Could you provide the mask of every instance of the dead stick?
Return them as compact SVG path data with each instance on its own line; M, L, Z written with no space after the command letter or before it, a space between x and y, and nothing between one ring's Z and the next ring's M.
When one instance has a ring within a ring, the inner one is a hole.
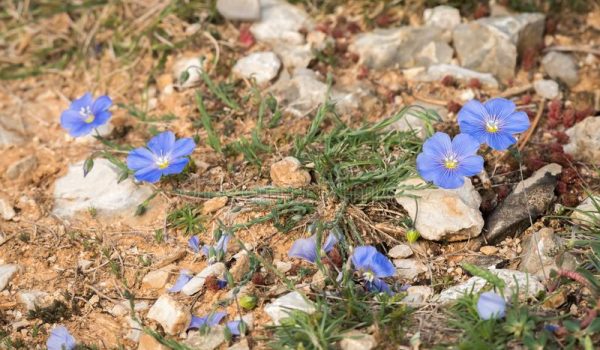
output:
M527 143L535 131L536 128L540 120L544 110L545 104L545 99L542 98L539 105L538 106L538 110L533 122L529 130L525 136L518 143L518 150L521 151Z

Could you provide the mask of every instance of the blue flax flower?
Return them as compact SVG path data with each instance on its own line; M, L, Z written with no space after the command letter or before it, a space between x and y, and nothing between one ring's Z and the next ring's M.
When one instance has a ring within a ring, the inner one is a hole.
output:
M367 288L371 291L381 292L392 293L389 287L382 279L383 278L393 276L396 272L395 267L387 257L379 252L373 246L360 246L355 248L351 258L355 270L360 272L366 283Z
M168 291L173 293L180 292L182 289L192 278L189 271L187 270L181 270L178 278L175 283Z
M48 350L71 350L75 349L76 345L75 339L64 326L59 326L52 329L46 345Z
M517 141L512 135L526 131L530 125L529 119L526 113L521 111L516 111L516 106L512 101L502 98L495 98L487 101L483 104L476 100L472 100L465 104L459 112L457 117L461 132L466 133L474 137L481 143L486 143L492 148L496 150L505 150Z
M223 312L216 312L203 317L193 316L187 330L194 329L198 329L204 326L213 327L219 324L222 319L227 315Z
M88 134L98 127L106 123L111 118L111 113L108 109L112 104L112 100L107 96L101 96L95 101L90 93L86 93L81 97L73 101L67 110L62 113L60 119L61 126L67 130L71 136L75 137L84 136Z
M147 147L136 148L130 152L127 158L127 164L128 168L134 171L134 175L137 180L155 183L159 181L162 176L181 173L190 160L186 157L191 154L196 146L194 142L191 138L184 138L176 140L174 133L170 131L166 131L155 136L148 143Z
M504 298L496 293L492 292L483 292L479 297L477 304L477 311L481 319L486 320L499 318L498 319L505 317L506 303Z
M303 259L312 263L315 263L317 256L317 236L316 234L309 237L310 238L299 239L294 242L287 255L292 258L298 258ZM339 240L339 239L335 233L331 232L326 239L322 246L322 250L326 253L328 253L332 250Z
M464 177L477 174L483 170L484 159L475 153L479 150L479 144L476 139L466 134L459 134L451 141L448 134L437 132L423 144L423 151L417 157L417 169L422 178L428 181L432 181L436 185L442 188L449 189L453 189L461 187L464 183Z

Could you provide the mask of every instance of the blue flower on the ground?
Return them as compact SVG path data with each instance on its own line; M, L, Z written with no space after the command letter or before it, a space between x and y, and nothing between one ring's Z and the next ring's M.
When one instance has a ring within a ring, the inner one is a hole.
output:
M90 93L86 93L81 97L73 101L67 110L62 113L60 119L61 126L67 130L71 136L75 137L84 136L88 134L98 127L106 123L111 118L111 113L108 109L112 104L112 100L107 96L100 96L95 101Z
M71 350L75 349L76 345L75 339L64 326L59 326L52 329L46 345L48 350Z
M485 292L480 295L477 304L477 311L481 319L486 320L493 319L497 318L498 319L505 317L506 306L506 302L504 298L498 294L490 291L491 292Z
M238 320L229 321L226 325L229 330L230 333L235 336L240 336L242 332L242 327L243 321L238 319Z
M200 251L200 242L198 236L193 235L188 241L188 245L193 252L194 250L194 253L199 253Z
M200 248L199 252L203 254L208 258L208 262L211 264L218 261L221 261L227 252L228 244L231 238L231 235L227 233L223 233L217 242L217 244L213 246L209 245L205 245ZM189 241L188 244L192 244Z
M204 326L213 327L219 324L222 319L226 316L226 312L216 312L203 317L193 316L187 330L194 329L198 329Z
M487 101L483 104L476 100L472 100L466 103L458 113L457 119L462 133L466 133L474 137L481 143L486 143L492 148L496 150L504 150L517 141L512 135L526 131L530 125L529 119L526 113L521 111L516 111L516 106L512 101L502 98L495 98Z
M187 270L181 270L178 278L175 283L168 291L173 293L180 292L182 289L192 278L189 271Z
M306 260L312 263L315 263L317 256L317 235L316 234L307 238L299 239L294 242L287 255L292 258L298 258ZM339 237L333 232L331 232L326 239L322 246L322 250L326 253L328 253L332 250L339 240Z
M190 160L186 157L191 154L196 146L192 138L184 138L176 140L174 133L170 131L166 131L155 136L148 143L147 147L136 148L130 152L127 158L127 164L128 168L134 171L134 175L137 180L153 183L157 182L163 176L181 173Z
M383 278L392 276L396 273L396 269L390 260L384 255L376 250L376 248L372 246L360 246L355 248L351 258L355 270L360 272L366 283L368 289L372 291L383 292L390 294L392 293L389 287L382 279Z
M466 134L459 134L451 141L447 134L440 132L436 132L433 136L426 140L423 146L423 151L417 157L417 169L422 178L428 181L432 181L436 185L442 188L451 189L457 188L463 185L465 176L471 176L477 174L483 170L484 159L475 153L479 150L479 144L476 139Z

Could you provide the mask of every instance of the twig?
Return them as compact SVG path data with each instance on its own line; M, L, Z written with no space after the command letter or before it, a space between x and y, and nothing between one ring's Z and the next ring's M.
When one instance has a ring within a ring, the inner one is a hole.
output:
M589 53L600 56L600 49L594 48L590 46L572 45L556 45L558 46L553 46L545 48L544 52L550 51L573 52L580 52Z
M159 269L168 265L184 257L187 253L186 249L182 249L168 257L158 262L154 267L155 269Z
M534 85L530 83L525 85L511 88L498 95L498 97L506 98L521 94L532 89Z
M540 120L544 110L545 104L545 99L542 98L539 105L538 106L538 110L533 122L527 133L517 144L518 150L522 151L524 147L527 143L535 131L536 128Z

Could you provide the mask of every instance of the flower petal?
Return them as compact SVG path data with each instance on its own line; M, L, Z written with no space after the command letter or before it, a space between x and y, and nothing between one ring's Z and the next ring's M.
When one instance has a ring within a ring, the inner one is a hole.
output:
M153 137L148 143L148 148L154 153L158 156L162 156L170 154L172 152L175 141L175 136L173 132L169 131L165 131Z
M95 115L99 114L101 112L108 110L108 108L112 105L112 101L109 96L104 95L99 97L93 103L93 104L91 108L91 112Z
M371 265L371 269L374 273L377 278L392 277L396 272L395 267L389 259L384 255L377 251L372 255L370 265Z
M326 240L323 244L322 249L324 252L329 253L339 241L339 239L336 234L332 231L333 232L330 232Z
M421 153L417 157L416 163L418 172L421 177L427 181L434 181L435 178L440 171L444 171L444 168L440 164L440 159L429 154Z
M493 134L488 134L487 141L488 145L492 148L496 150L505 150L509 148L512 144L516 143L516 139L510 134L505 132L498 132Z
M60 123L62 127L68 130L77 128L83 124L85 123L82 118L80 114L74 110L70 109L66 109L61 115L60 119Z
M317 255L316 248L316 241L312 236L308 238L299 239L294 242L287 255L291 258L298 258L306 260L312 263L315 263Z
M215 248L217 251L221 251L224 253L227 251L228 243L231 238L231 235L227 234L223 234L220 238Z
M451 171L445 170L440 172L439 172L433 182L439 187L446 189L455 189L461 187L464 183L464 176L457 171Z
M96 115L94 120L91 124L96 128L107 123L107 122L110 118L112 114L111 112L107 111L102 111L97 114Z
M187 158L176 158L178 159L171 160L170 164L166 168L162 170L162 174L165 175L170 175L182 173L185 168L185 166L189 163L189 159Z
M474 155L463 158L460 162L458 167L456 170L457 175L462 176L473 176L479 173L483 170L484 161L483 157L477 155Z
M226 323L227 327L232 335L236 336L240 336L241 335L240 328L241 321L239 320L236 320L232 321Z
M506 302L504 298L496 293L492 292L485 292L481 294L477 303L477 311L481 319L486 320L499 318L498 319L505 317L506 306Z
M69 134L74 137L79 137L84 136L89 134L93 131L94 127L94 125L90 123L90 124L84 122L77 127L69 131Z
M440 132L436 132L436 133L424 142L423 147L423 153L428 154L434 157L439 156L443 156L447 154L452 148L450 137L445 133Z
M151 183L155 183L159 181L162 175L162 172L154 165L153 165L146 168L141 169L135 172L134 174L135 178L139 181L145 181Z
M83 108L90 107L91 107L93 103L93 99L92 95L88 92L87 92L79 98L72 101L72 102L69 108L78 112Z
M52 329L52 330L46 344L48 350L71 350L75 349L76 345L75 339L64 326L59 326Z
M510 100L503 98L494 98L485 102L484 106L490 116L494 117L497 119L502 119L508 116L513 113L516 109L516 105Z
M200 252L199 239L197 236L192 236L188 241L188 245L195 253L199 253Z
M190 275L188 270L181 270L178 278L175 283L168 291L173 293L180 292L185 285L192 279L192 276Z
M459 160L463 157L472 155L476 154L480 147L480 143L472 136L468 134L462 133L455 136L452 142L452 148Z
M481 123L483 125L485 122L485 118L488 114L487 110L483 104L477 100L472 99L465 104L463 106L457 115L457 121L460 123L465 122L469 122L475 124Z
M127 155L126 163L129 169L134 170L139 170L147 168L155 165L155 157L147 148L141 147L133 150L129 152L128 157Z
M367 282L367 287L369 291L376 292L384 292L388 294L388 295L392 295L394 294L387 283L381 279L377 278L376 278L371 282Z
M530 123L529 118L526 113L521 111L518 111L513 113L501 120L502 126L501 131L512 134L521 133L525 131L530 127Z
M178 158L187 156L191 154L194 150L196 146L196 145L192 138L183 138L176 141L175 142L171 153L171 157L174 158Z
M198 329L205 325L207 320L207 317L200 317L192 315L192 317L189 325L187 329L188 331L191 329Z
M485 125L478 121L477 122L468 120L470 121L465 121L459 122L459 125L461 133L470 135L477 140L480 144L485 143L489 134L485 129Z
M351 258L353 263L356 270L367 269L369 266L369 262L373 255L378 251L374 247L370 246L359 246L355 248Z
M193 329L197 329L203 326L213 327L217 325L227 314L223 312L217 312L204 317L191 316L193 317L187 329L188 330Z

